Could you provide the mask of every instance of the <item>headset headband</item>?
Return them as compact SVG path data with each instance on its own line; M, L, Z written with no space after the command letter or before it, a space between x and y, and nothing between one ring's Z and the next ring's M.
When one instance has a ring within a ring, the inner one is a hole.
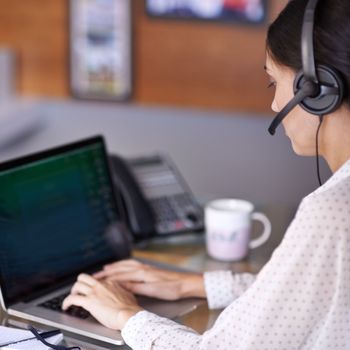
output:
M305 78L314 82L318 84L318 78L316 72L314 53L313 37L314 29L314 20L316 8L319 0L309 0L307 4L306 9L304 14L302 30L301 48L302 54L302 65Z

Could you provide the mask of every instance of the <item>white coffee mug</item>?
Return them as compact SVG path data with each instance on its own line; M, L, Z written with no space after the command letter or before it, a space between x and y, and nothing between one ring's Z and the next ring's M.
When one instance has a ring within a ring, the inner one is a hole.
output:
M234 261L243 259L248 253L249 249L254 249L260 246L266 242L270 236L271 232L271 224L268 218L263 213L253 212L254 208L253 204L247 201L238 199L218 199L208 203L205 207L205 215L206 245L208 254L213 258L224 261ZM257 238L251 241L251 224L252 220L260 221L264 227L262 234Z

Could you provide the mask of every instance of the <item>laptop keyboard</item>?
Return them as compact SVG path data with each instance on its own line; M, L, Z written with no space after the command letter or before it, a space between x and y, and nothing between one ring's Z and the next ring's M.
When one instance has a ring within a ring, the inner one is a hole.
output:
M38 305L40 306L51 310L69 314L70 315L78 318L85 319L89 317L90 313L84 309L80 307L74 306L72 306L66 310L62 310L62 306L63 300L68 296L68 292L64 294L59 296L48 300Z

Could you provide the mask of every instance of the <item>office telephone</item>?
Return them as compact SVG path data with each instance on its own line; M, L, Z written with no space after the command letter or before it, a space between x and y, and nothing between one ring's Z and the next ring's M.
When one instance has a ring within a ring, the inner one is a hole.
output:
M113 183L118 194L117 198L122 199L120 204L125 219L128 224L133 235L136 240L148 238L155 236L160 236L189 231L199 231L203 229L203 214L202 209L196 200L189 187L174 164L168 156L157 154L151 156L131 158L126 159L116 155L110 155L110 161Z

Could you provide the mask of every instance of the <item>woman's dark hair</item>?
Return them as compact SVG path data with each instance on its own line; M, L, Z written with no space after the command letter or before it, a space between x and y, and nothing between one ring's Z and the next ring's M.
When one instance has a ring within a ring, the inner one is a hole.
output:
M314 28L314 52L316 64L322 64L330 66L337 70L344 79L345 91L345 101L350 107L350 98L349 94L350 80L350 0L319 0L316 10ZM304 13L308 0L291 0L277 18L270 26L268 30L266 43L269 56L278 64L289 67L297 72L302 68L301 49L301 35Z

